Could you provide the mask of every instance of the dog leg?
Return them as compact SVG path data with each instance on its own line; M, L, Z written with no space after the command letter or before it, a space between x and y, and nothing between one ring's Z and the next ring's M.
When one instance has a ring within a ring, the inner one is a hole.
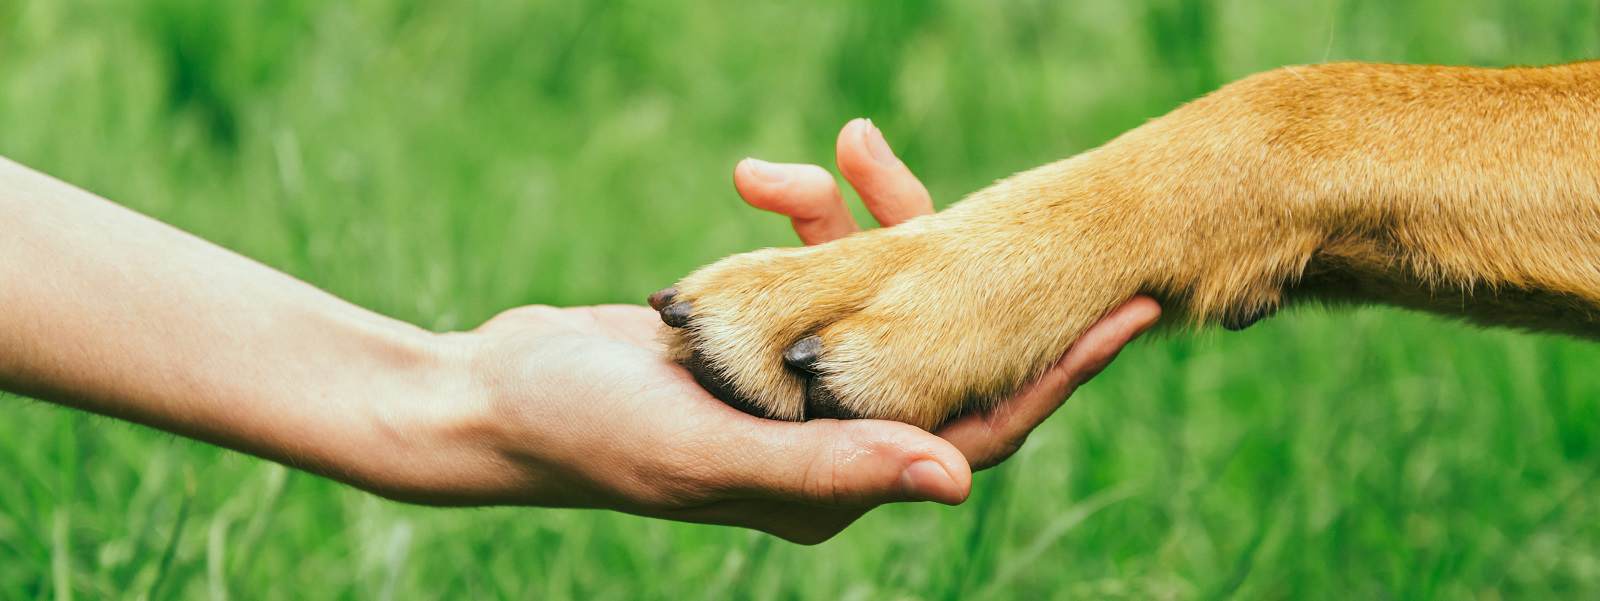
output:
M1481 322L1600 336L1600 67L1590 64L1510 70L1343 64L1281 69L1241 80L1079 156L1010 177L938 214L811 248L764 250L731 257L696 272L653 299L670 326L670 352L719 397L754 414L781 419L860 417L896 419L929 429L959 413L1001 400L1041 372L1102 315L1136 293L1154 294L1182 323L1243 328L1293 301L1384 302L1470 318Z

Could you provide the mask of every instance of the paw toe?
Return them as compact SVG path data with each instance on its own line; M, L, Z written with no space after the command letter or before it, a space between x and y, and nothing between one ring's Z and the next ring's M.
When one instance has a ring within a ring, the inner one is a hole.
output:
M732 381L719 369L712 364L698 349L689 352L679 363L693 376L697 383L714 397L726 404L746 414L768 419L784 419L754 400L739 393Z

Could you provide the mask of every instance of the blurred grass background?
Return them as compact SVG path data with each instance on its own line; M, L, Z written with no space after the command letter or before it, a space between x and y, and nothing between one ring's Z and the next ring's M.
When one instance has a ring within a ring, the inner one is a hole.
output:
M0 153L112 198L383 312L435 329L467 328L511 305L634 302L700 264L750 247L793 244L783 219L745 209L730 189L729 171L741 156L829 163L836 128L851 117L871 116L943 204L1013 171L1085 150L1228 80L1283 64L1347 59L1492 65L1576 61L1600 50L1600 13L1590 1L1451 0L870 2L739 3L351 0L10 0L0 3ZM0 407L0 599L151 598L885 599L1598 598L1600 586L1600 346L1549 337L1483 330L1387 310L1284 315L1244 332L1143 341L1081 392L1004 467L979 475L972 500L958 509L921 505L880 509L823 547L797 547L745 531L665 523L597 512L511 509L435 510L398 505L243 456L10 397Z

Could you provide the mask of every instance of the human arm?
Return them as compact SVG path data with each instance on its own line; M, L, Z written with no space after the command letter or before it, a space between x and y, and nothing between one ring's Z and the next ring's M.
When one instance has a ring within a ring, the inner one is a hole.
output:
M825 539L875 503L912 499L957 502L966 495L966 462L947 443L898 423L780 425L739 414L708 397L681 370L661 359L653 314L640 307L519 307L470 332L436 334L356 307L270 268L9 161L0 161L0 219L8 228L0 243L0 388L248 452L401 500L444 505L512 504L609 508L658 517L756 527L802 542ZM832 465L847 455L859 460L844 470Z
M660 358L656 314L642 307L514 308L472 332L437 334L363 310L260 264L13 163L0 162L0 218L12 228L0 251L0 387L252 453L395 498L438 505L511 504L608 508L665 518L753 527L801 542L824 541L878 503L908 500L962 501L970 484L969 460L982 467L999 460L1058 403L1067 388L1110 359L1153 315L1149 310L1090 332L1061 366L1002 412L961 421L941 432L950 442L902 424L874 421L783 423L746 417L708 396L682 370ZM735 182L747 200L792 213L803 240L812 244L854 229L830 176L817 168L793 185L752 186L742 165ZM886 226L932 206L909 171L857 164L863 149L841 139L841 168Z

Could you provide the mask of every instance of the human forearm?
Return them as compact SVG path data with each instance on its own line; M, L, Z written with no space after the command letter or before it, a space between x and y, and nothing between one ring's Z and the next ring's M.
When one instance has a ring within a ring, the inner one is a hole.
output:
M6 224L0 251L0 387L204 440L358 483L384 487L395 467L376 464L399 453L372 453L376 445L406 444L399 420L411 420L419 407L441 414L467 402L465 373L428 332L356 307L262 265L11 162L0 160L0 221Z

